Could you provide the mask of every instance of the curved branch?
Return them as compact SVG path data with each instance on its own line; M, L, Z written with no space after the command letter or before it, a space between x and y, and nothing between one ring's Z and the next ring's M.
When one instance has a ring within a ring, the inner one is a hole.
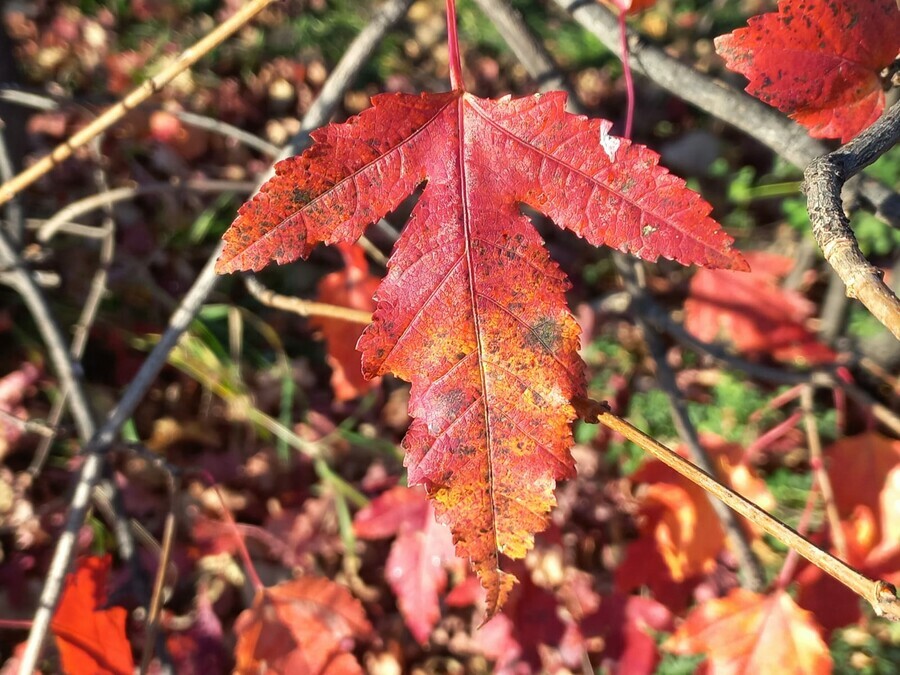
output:
M883 280L883 272L871 264L862 254L842 205L841 192L846 182L900 141L900 101L874 124L846 145L813 161L805 170L803 190L807 197L807 206L814 235L826 259L845 284L848 297L859 299L875 317L900 340L900 301Z
M632 69L672 94L755 138L792 164L803 170L816 158L829 151L825 145L809 137L805 130L774 109L749 95L722 82L718 82L673 58L660 49L649 44L634 32L629 31L629 42ZM621 53L619 29L615 15L594 0L554 0L557 5L565 11L616 55ZM876 180L863 176L859 183L860 195L878 218L895 227L900 227L900 195Z

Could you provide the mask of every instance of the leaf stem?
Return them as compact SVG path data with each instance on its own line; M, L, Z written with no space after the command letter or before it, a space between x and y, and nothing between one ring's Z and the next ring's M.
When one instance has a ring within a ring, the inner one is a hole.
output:
M465 91L463 79L458 39L455 0L446 0L447 27L449 62L451 86L454 91Z
M628 34L626 20L627 11L620 6L618 14L618 20L621 42L621 59L623 67L623 72L626 85L627 103L624 137L631 140L635 106L635 92L633 78L630 64L629 55Z
M586 422L599 423L618 433L722 501L738 513L842 583L871 604L877 614L895 621L900 621L900 601L893 586L883 581L870 579L816 546L792 529L745 498L724 486L714 478L654 439L611 412L605 404L585 399L572 401L580 415Z

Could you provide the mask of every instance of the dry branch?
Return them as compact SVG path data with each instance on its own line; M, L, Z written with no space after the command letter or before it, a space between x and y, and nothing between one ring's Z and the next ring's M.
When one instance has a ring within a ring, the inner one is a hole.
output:
M122 118L165 86L247 23L256 15L276 0L251 0L233 15L195 44L183 52L169 65L131 92L126 97L33 165L0 186L0 205L6 203L22 190L32 184L59 164L72 156L75 150L83 146Z
M813 161L805 171L804 191L807 197L808 209L813 233L826 259L845 284L847 296L861 301L871 313L900 340L900 301L883 280L883 273L869 262L860 251L842 204L841 192L845 182L877 159L900 140L900 102L897 102L874 124L846 145Z
M279 294L266 287L252 275L245 275L244 280L245 286L252 296L264 305L306 317L319 317L337 319L360 324L370 324L373 316L370 312L329 304L312 301L292 296L287 296Z
M900 621L900 603L892 586L883 581L870 579L814 545L794 530L773 517L748 500L724 486L711 476L623 419L611 413L605 405L592 401L583 400L576 402L576 408L585 421L601 424L621 435L722 501L741 515L833 577L870 603L877 614L893 621Z
M825 145L809 137L805 129L755 98L722 82L717 81L670 56L660 49L646 42L636 33L629 31L628 36L632 69L679 98L731 125L764 144L796 167L804 170L814 159L829 151ZM554 0L559 7L571 14L573 18L616 55L621 55L620 34L616 16L594 0ZM895 227L900 227L900 195L875 179L863 176L859 185L859 195L880 219Z

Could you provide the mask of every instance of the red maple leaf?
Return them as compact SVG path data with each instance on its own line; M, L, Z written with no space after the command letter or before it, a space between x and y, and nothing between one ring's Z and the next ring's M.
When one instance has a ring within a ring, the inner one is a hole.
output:
M378 290L375 317L359 342L364 372L368 378L390 372L412 383L409 412L415 418L404 441L410 483L426 485L440 518L451 525L459 555L469 557L487 591L489 616L502 605L516 579L502 570L501 555L520 559L533 544L534 533L545 528L556 480L573 476L571 422L576 414L569 400L585 391L584 366L578 354L580 331L565 302L566 277L551 260L520 204L535 208L596 246L604 244L653 260L660 255L686 263L745 269L747 265L709 214L710 206L658 164L658 154L609 135L610 123L565 113L565 94L559 92L516 99L484 100L462 91L457 59L454 91L437 94L375 96L372 108L342 125L331 125L311 134L315 144L302 155L277 164L275 175L242 210L227 234L218 272L263 268L271 259L283 264L308 255L316 244L357 240L366 226L395 208L425 181L425 188L394 251L386 278Z
M310 323L321 330L328 348L328 362L332 369L331 385L337 401L352 400L377 386L379 379L367 379L362 375L359 352L355 348L362 331L361 325L340 319L316 317ZM318 299L323 302L339 306L368 311L375 310L374 296L380 280L370 274L363 250L359 247L346 244L338 244L345 263L345 269L325 275L318 285Z
M814 675L831 673L832 661L829 651L811 614L799 608L785 591L779 590L765 596L745 589L735 589L724 598L707 601L694 609L674 634L664 643L663 648L678 654L705 654L707 658L705 671L708 675L747 673L806 673Z
M773 254L755 252L745 254L753 269L749 274L737 274L724 270L699 270L691 279L689 296L685 303L685 327L701 340L712 341L724 335L743 353L755 356L766 356L787 361L798 359L810 363L833 361L835 353L819 341L805 323L815 315L816 305L797 292L781 288L778 281L790 271L795 261Z
M715 39L716 50L726 61L728 67L744 75L750 80L747 91L767 103L790 115L792 119L809 128L811 137L838 138L845 143L877 119L884 108L885 98L879 73L897 58L900 47L900 11L895 0L784 0L779 3L777 12L752 17L746 27Z
M55 637L65 673L80 673L130 675L135 670L130 643L125 632L128 613L124 607L107 607L107 586L111 563L110 556L92 556L79 559L74 571L67 576L61 599L51 623L51 629Z
M237 642L235 649L236 673L249 675L262 672L287 675L298 673L306 675L349 675L363 672L350 650L354 638L366 638L373 632L362 606L345 588L325 578L302 577L258 591L252 607L242 612L235 623Z
M398 604L406 624L415 638L421 643L426 643L440 615L439 596L446 588L447 580L446 564L456 558L450 530L435 520L434 511L423 490L398 486L384 493L355 515L354 524L356 535L364 539L376 539L397 535L386 561L386 577L398 600Z

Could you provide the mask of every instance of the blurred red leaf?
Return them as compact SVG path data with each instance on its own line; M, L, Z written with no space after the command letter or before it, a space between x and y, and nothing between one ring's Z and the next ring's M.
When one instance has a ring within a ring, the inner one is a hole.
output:
M74 675L133 674L134 663L130 644L125 631L127 612L123 607L106 607L108 578L112 561L109 556L98 557L92 556L79 559L74 571L67 576L61 599L51 623L51 629L55 637L65 672Z
M424 644L440 617L439 594L446 590L447 578L445 564L456 559L450 529L435 520L434 510L423 489L398 486L380 496L355 515L354 526L357 536L364 539L374 539L397 535L387 559L385 571L387 579L398 600L398 605L405 622L416 640Z
M234 629L237 636L235 672L244 675L255 675L261 672L288 675L338 675L363 673L351 651L354 638L366 638L373 632L362 606L345 588L325 578L301 577L258 592L252 608L243 611L236 621Z
M672 636L664 643L663 648L681 655L703 654L707 656L705 673L715 674L763 673L769 675L803 673L811 675L831 673L832 661L828 648L821 638L819 627L810 613L799 608L785 591L779 590L767 595L762 595L743 589L735 589L725 597L708 601L696 607Z
M355 347L364 329L364 325L338 319L315 317L309 323L322 331L328 350L327 360L332 369L331 383L336 399L340 401L352 400L377 386L381 378L366 379L362 373L360 352ZM342 243L338 245L344 260L345 268L325 276L318 285L318 300L325 303L367 311L375 311L374 295L381 280L371 275L363 249L359 246Z
M607 596L602 596L598 609L578 623L578 630L585 649L589 652L599 651L603 660L604 672L638 675L653 673L659 661L659 651L654 636L654 632L671 631L673 627L672 613L667 607L654 599L615 593ZM592 640L599 639L600 650L592 649Z
M812 137L839 138L845 143L877 119L885 105L885 96L879 73L894 61L900 50L900 11L895 0L855 0L848 2L829 0L782 0L778 5L778 11L750 18L747 26L715 40L716 50L726 61L729 68L743 74L750 80L747 91L767 103L778 108L809 129Z
M769 356L778 360L789 361L797 359L810 363L831 362L835 356L834 352L818 341L815 335L805 324L816 313L815 305L797 292L781 288L777 282L791 270L794 261L784 257L765 253L747 253L746 257L753 270L748 274L716 270L700 269L691 280L689 296L685 303L685 328L700 339L710 341L723 337L731 341L739 351L752 356Z

